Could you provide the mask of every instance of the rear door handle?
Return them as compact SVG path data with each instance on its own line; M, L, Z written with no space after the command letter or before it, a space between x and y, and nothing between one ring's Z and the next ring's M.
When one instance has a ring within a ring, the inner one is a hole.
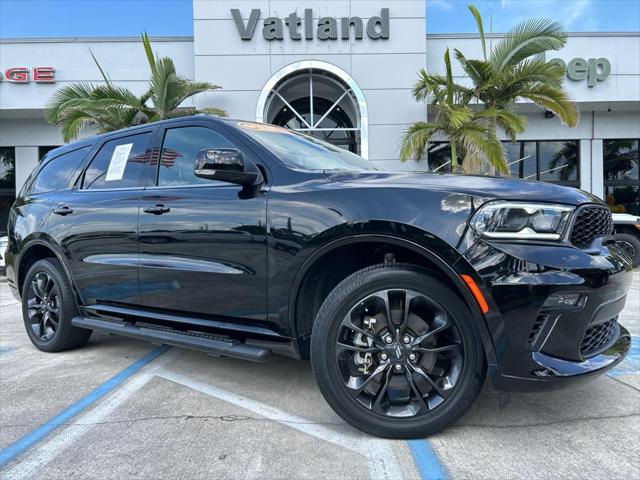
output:
M53 211L54 214L64 216L73 213L73 211L68 205L64 205L57 208L54 208Z
M160 215L166 213L170 211L170 208L162 204L155 204L157 205L150 206L143 209L143 213L148 213L156 215Z

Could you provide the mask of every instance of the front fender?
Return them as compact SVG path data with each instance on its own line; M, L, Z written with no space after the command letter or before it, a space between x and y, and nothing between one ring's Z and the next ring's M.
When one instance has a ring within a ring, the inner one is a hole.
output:
M325 237L331 239L310 252L296 274L290 291L287 323L292 337L296 338L299 332L296 331L296 304L302 283L308 273L336 250L351 245L357 248L368 243L382 243L396 246L409 250L422 257L453 284L465 302L477 325L490 369L495 369L497 364L494 348L483 314L472 294L459 275L469 272L469 265L455 248L433 234L409 225L376 221L361 224L345 225L327 232ZM463 270L457 269L458 265L462 266ZM374 224L376 228L370 228Z

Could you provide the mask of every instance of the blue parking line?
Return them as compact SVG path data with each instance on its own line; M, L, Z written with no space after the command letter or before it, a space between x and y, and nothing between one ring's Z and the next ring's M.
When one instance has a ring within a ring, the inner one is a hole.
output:
M44 424L27 434L4 449L0 453L0 468L11 461L44 438L50 433L60 426L64 424L120 385L126 380L145 366L168 350L171 347L165 345L161 345L138 360L124 370L100 385L94 390L71 405Z
M625 359L619 364L606 374L612 377L617 377L629 375L640 375L640 337L636 336L632 336L630 351Z
M448 478L446 472L440 462L437 455L427 440L409 440L408 442L413 458L422 480L445 480Z

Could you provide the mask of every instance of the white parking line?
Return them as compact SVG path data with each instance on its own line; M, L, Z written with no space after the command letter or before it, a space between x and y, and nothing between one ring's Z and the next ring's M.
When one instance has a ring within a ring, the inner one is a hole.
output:
M8 471L3 473L2 479L13 480L32 478L37 478L39 470L53 460L89 430L94 423L101 423L105 418L119 407L151 380L156 369L161 367L168 362L174 359L180 354L180 350L172 349L163 355L146 369L126 382L111 395L106 401L79 417L75 421L50 439L36 446L18 463Z
M304 418L292 415L271 406L209 384L193 380L184 375L164 369L159 369L155 372L157 376L235 405L269 419L284 424L289 427L323 440L363 455L369 462L370 477L374 479L396 479L403 478L403 473L389 442L370 438L362 438L356 431L349 431L352 427L344 426L345 432L340 432L334 427L329 427L311 422Z
M348 425L333 427L318 424L304 418L292 415L266 404L209 384L191 379L184 375L173 372L165 368L182 350L172 349L147 368L126 382L101 404L76 419L74 423L61 430L57 435L39 445L8 471L3 473L3 480L18 480L37 477L40 470L64 451L70 447L96 423L103 422L112 413L156 376L243 408L263 417L283 424L299 431L362 455L368 461L370 478L395 480L404 476L390 442L362 436Z

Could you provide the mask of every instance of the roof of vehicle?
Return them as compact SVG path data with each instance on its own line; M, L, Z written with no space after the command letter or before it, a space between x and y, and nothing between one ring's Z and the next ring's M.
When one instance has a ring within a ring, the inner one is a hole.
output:
M155 127L173 123L181 122L190 119L196 119L200 120L205 119L221 123L226 123L230 124L239 120L225 119L211 115L205 114L199 114L190 116L180 117L149 123L142 124L118 130L92 136L84 139L78 140L51 150L47 154L47 158L59 156L64 153L88 146L92 146L97 142L107 137L123 133L131 133L151 127Z

